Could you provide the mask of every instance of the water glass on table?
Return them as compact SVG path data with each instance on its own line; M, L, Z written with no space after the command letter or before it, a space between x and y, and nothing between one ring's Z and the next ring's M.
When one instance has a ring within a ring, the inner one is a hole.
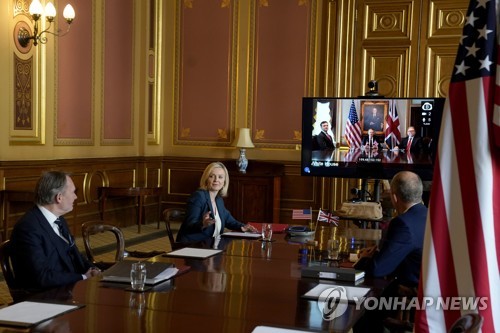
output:
M335 239L329 239L327 243L327 251L328 259L331 260L338 260L339 258L339 241Z
M272 239L272 224L263 223L262 226L262 240L270 242Z
M131 289L136 290L140 291L144 290L147 272L146 269L146 264L143 262L132 263L130 274L131 282Z

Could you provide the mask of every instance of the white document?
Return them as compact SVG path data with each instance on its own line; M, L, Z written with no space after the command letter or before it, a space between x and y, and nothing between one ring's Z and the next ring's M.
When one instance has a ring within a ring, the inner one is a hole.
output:
M186 247L181 249L170 252L165 255L169 256L178 257L194 258L198 258L202 259L207 258L213 256L222 252L222 250L214 249L203 249Z
M242 232L238 232L232 231L234 232L227 232L222 234L221 236L224 237L229 237L246 238L257 239L262 238L262 235L259 233Z
M165 281L173 277L178 273L178 269L170 263L156 262L145 262L146 266L146 277L145 284L152 285ZM117 263L102 273L102 281L130 283L130 272L132 264L138 261L125 260Z
M329 288L344 288L345 292L345 297L346 297L345 301L354 301L355 296L357 300L363 299L370 290L370 288L361 287L345 286L326 284L319 284L313 288L303 295L306 298L315 299L319 299L322 292ZM342 297L340 300L342 301Z
M59 315L79 308L82 305L74 305L56 304L40 302L33 302L25 301L0 309L0 324L27 327L34 325Z

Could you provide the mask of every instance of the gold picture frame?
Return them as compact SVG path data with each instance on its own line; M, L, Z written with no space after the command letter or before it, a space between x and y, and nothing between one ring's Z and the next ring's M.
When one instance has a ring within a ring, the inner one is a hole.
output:
M371 128L375 131L375 135L383 135L385 131L385 126L388 110L389 105L389 101L385 100L386 101L361 101L361 120L362 130L363 134L367 134L368 130Z

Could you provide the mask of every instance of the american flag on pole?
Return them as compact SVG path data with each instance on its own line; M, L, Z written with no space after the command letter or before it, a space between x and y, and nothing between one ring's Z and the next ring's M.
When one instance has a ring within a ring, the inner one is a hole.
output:
M438 307L434 304L416 312L415 323L415 332L446 332L461 315L468 312L478 312L483 318L482 332L500 332L500 276L499 272L500 252L500 149L495 145L495 133L498 129L494 116L500 102L500 75L498 67L499 59L496 19L495 0L471 0L469 7L444 109L438 151L435 161L434 177L425 237L419 292L419 300L427 296L435 301L452 297L482 297L487 300L486 306L468 310L463 304L459 309Z
M357 113L353 99L352 101L349 112L345 130L345 137L347 141L350 148L359 148L361 145L361 130Z
M317 221L320 222L325 222L329 224L332 223L338 226L339 221L339 217L337 216L335 216L331 213L329 211L320 209L318 213L318 216Z
M386 121L385 136L385 141L388 146L392 149L396 146L401 142L400 124L397 110L396 101L392 99L389 103L389 109Z
M292 219L312 219L312 213L311 209L294 209L292 212Z

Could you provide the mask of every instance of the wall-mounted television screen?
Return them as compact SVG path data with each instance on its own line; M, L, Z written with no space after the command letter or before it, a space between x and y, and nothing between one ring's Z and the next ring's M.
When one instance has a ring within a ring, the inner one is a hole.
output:
M302 142L301 171L302 175L326 177L358 178L391 179L398 171L407 170L415 172L424 180L432 180L434 155L438 142L442 114L445 102L445 98L326 98L304 97L302 109Z

